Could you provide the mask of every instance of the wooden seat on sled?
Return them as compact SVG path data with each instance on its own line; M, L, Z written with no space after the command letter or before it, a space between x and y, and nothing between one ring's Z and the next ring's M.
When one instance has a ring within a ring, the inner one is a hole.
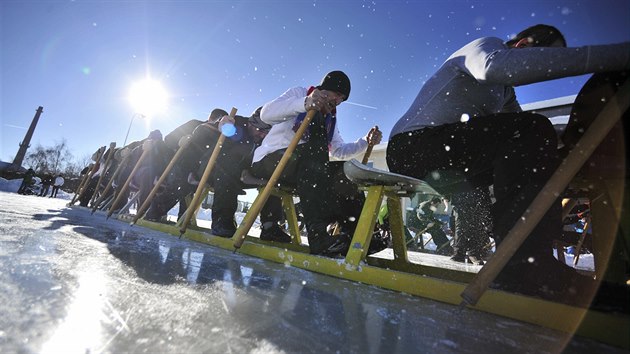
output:
M440 195L429 184L424 181L411 177L381 170L364 165L354 159L344 163L344 172L350 180L360 186L366 187L379 185L387 187L398 194L407 196L419 193L434 195Z

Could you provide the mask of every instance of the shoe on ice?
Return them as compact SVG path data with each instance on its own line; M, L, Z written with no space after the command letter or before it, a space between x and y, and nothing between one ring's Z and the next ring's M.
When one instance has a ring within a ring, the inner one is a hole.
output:
M453 248L449 245L451 244L445 243L447 244L442 245L436 250L436 254L445 256L453 254L454 252Z
M272 223L272 225L268 227L263 226L260 236L260 239L266 241L271 241L278 242L287 243L291 242L291 237L283 231L277 223Z
M374 254L379 252L389 247L391 243L391 235L388 233L378 232L374 232L372 236L370 244L368 250L368 255Z
M468 257L470 263L477 265L484 265L485 263L480 254L469 254Z
M236 224L233 218L218 218L217 220L212 222L211 227L211 231L212 235L213 235L225 238L229 238L233 236L236 231Z
M450 257L450 260L461 263L467 263L470 261L467 256L468 255L462 254L464 253L457 252Z
M320 255L333 258L345 255L349 249L351 240L348 234L342 232L338 235L334 236L330 235L326 230L326 225L320 224L316 224L316 225L308 227L308 238L310 253L314 255Z

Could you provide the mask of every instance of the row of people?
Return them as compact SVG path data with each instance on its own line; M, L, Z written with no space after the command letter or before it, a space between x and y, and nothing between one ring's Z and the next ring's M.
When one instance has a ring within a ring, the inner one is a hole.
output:
M559 30L549 25L537 25L526 29L507 42L493 36L475 40L453 53L424 85L409 109L395 124L389 136L387 163L390 171L426 180L443 195L453 195L493 187L495 201L492 205L492 235L498 245L525 211L559 164L556 132L547 118L538 114L522 112L515 95L514 86L577 75L630 69L630 43L569 48ZM235 230L234 216L236 197L242 186L238 177L245 168L259 178L269 178L307 112L315 109L317 113L279 180L294 187L300 199L311 253L330 256L346 254L365 197L343 174L341 163L329 160L329 156L344 159L365 151L369 142L379 144L381 133L349 143L343 142L338 129L336 107L349 98L351 85L348 76L339 70L327 74L318 86L291 88L275 99L265 104L251 118L237 117L232 119L224 112L220 121L200 124L192 133L190 160L182 160L177 179L153 203L146 217L159 218L189 189L188 176L199 178L201 156L210 153L221 131L229 138L218 160L212 180L216 192L213 210L213 234L230 238ZM560 203L556 203L545 215L499 277L506 286L520 289L524 286L562 291L563 287L585 281L575 271L557 262L552 256L551 239L560 232ZM278 225L281 215L279 200L271 197L261 213L264 234L277 241L288 241ZM452 201L459 214L473 216L478 208L466 198ZM334 221L341 225L341 236L333 237L326 227Z
M53 174L46 172L41 178L41 183L38 194L34 188L36 183L35 178L35 171L30 167L24 174L21 184L17 192L19 194L37 194L38 196L47 197L51 187L50 198L56 198L59 189L63 186L65 181L62 174L55 176Z

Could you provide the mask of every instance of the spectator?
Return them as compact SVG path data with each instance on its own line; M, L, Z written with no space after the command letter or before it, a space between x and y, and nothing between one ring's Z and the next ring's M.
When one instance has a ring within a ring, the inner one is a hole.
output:
M63 177L62 174L59 174L55 179L53 185L53 187L51 193L50 198L56 198L58 192L61 187L63 186L64 182L65 182Z

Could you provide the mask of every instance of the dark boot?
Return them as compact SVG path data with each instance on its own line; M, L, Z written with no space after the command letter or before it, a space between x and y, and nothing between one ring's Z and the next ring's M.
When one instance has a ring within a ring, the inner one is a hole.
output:
M341 256L345 256L349 248L351 239L345 232L333 237L326 231L327 225L320 223L312 225L309 225L307 229L308 231L308 238L310 253L316 255L320 255L333 258Z
M212 235L221 237L228 238L232 237L236 231L236 223L233 216L227 217L229 216L215 216L213 213L212 218L211 231Z
M271 241L278 242L287 243L291 242L291 237L283 231L277 223L273 222L270 222L263 224L262 230L260 235L260 239L266 241Z

